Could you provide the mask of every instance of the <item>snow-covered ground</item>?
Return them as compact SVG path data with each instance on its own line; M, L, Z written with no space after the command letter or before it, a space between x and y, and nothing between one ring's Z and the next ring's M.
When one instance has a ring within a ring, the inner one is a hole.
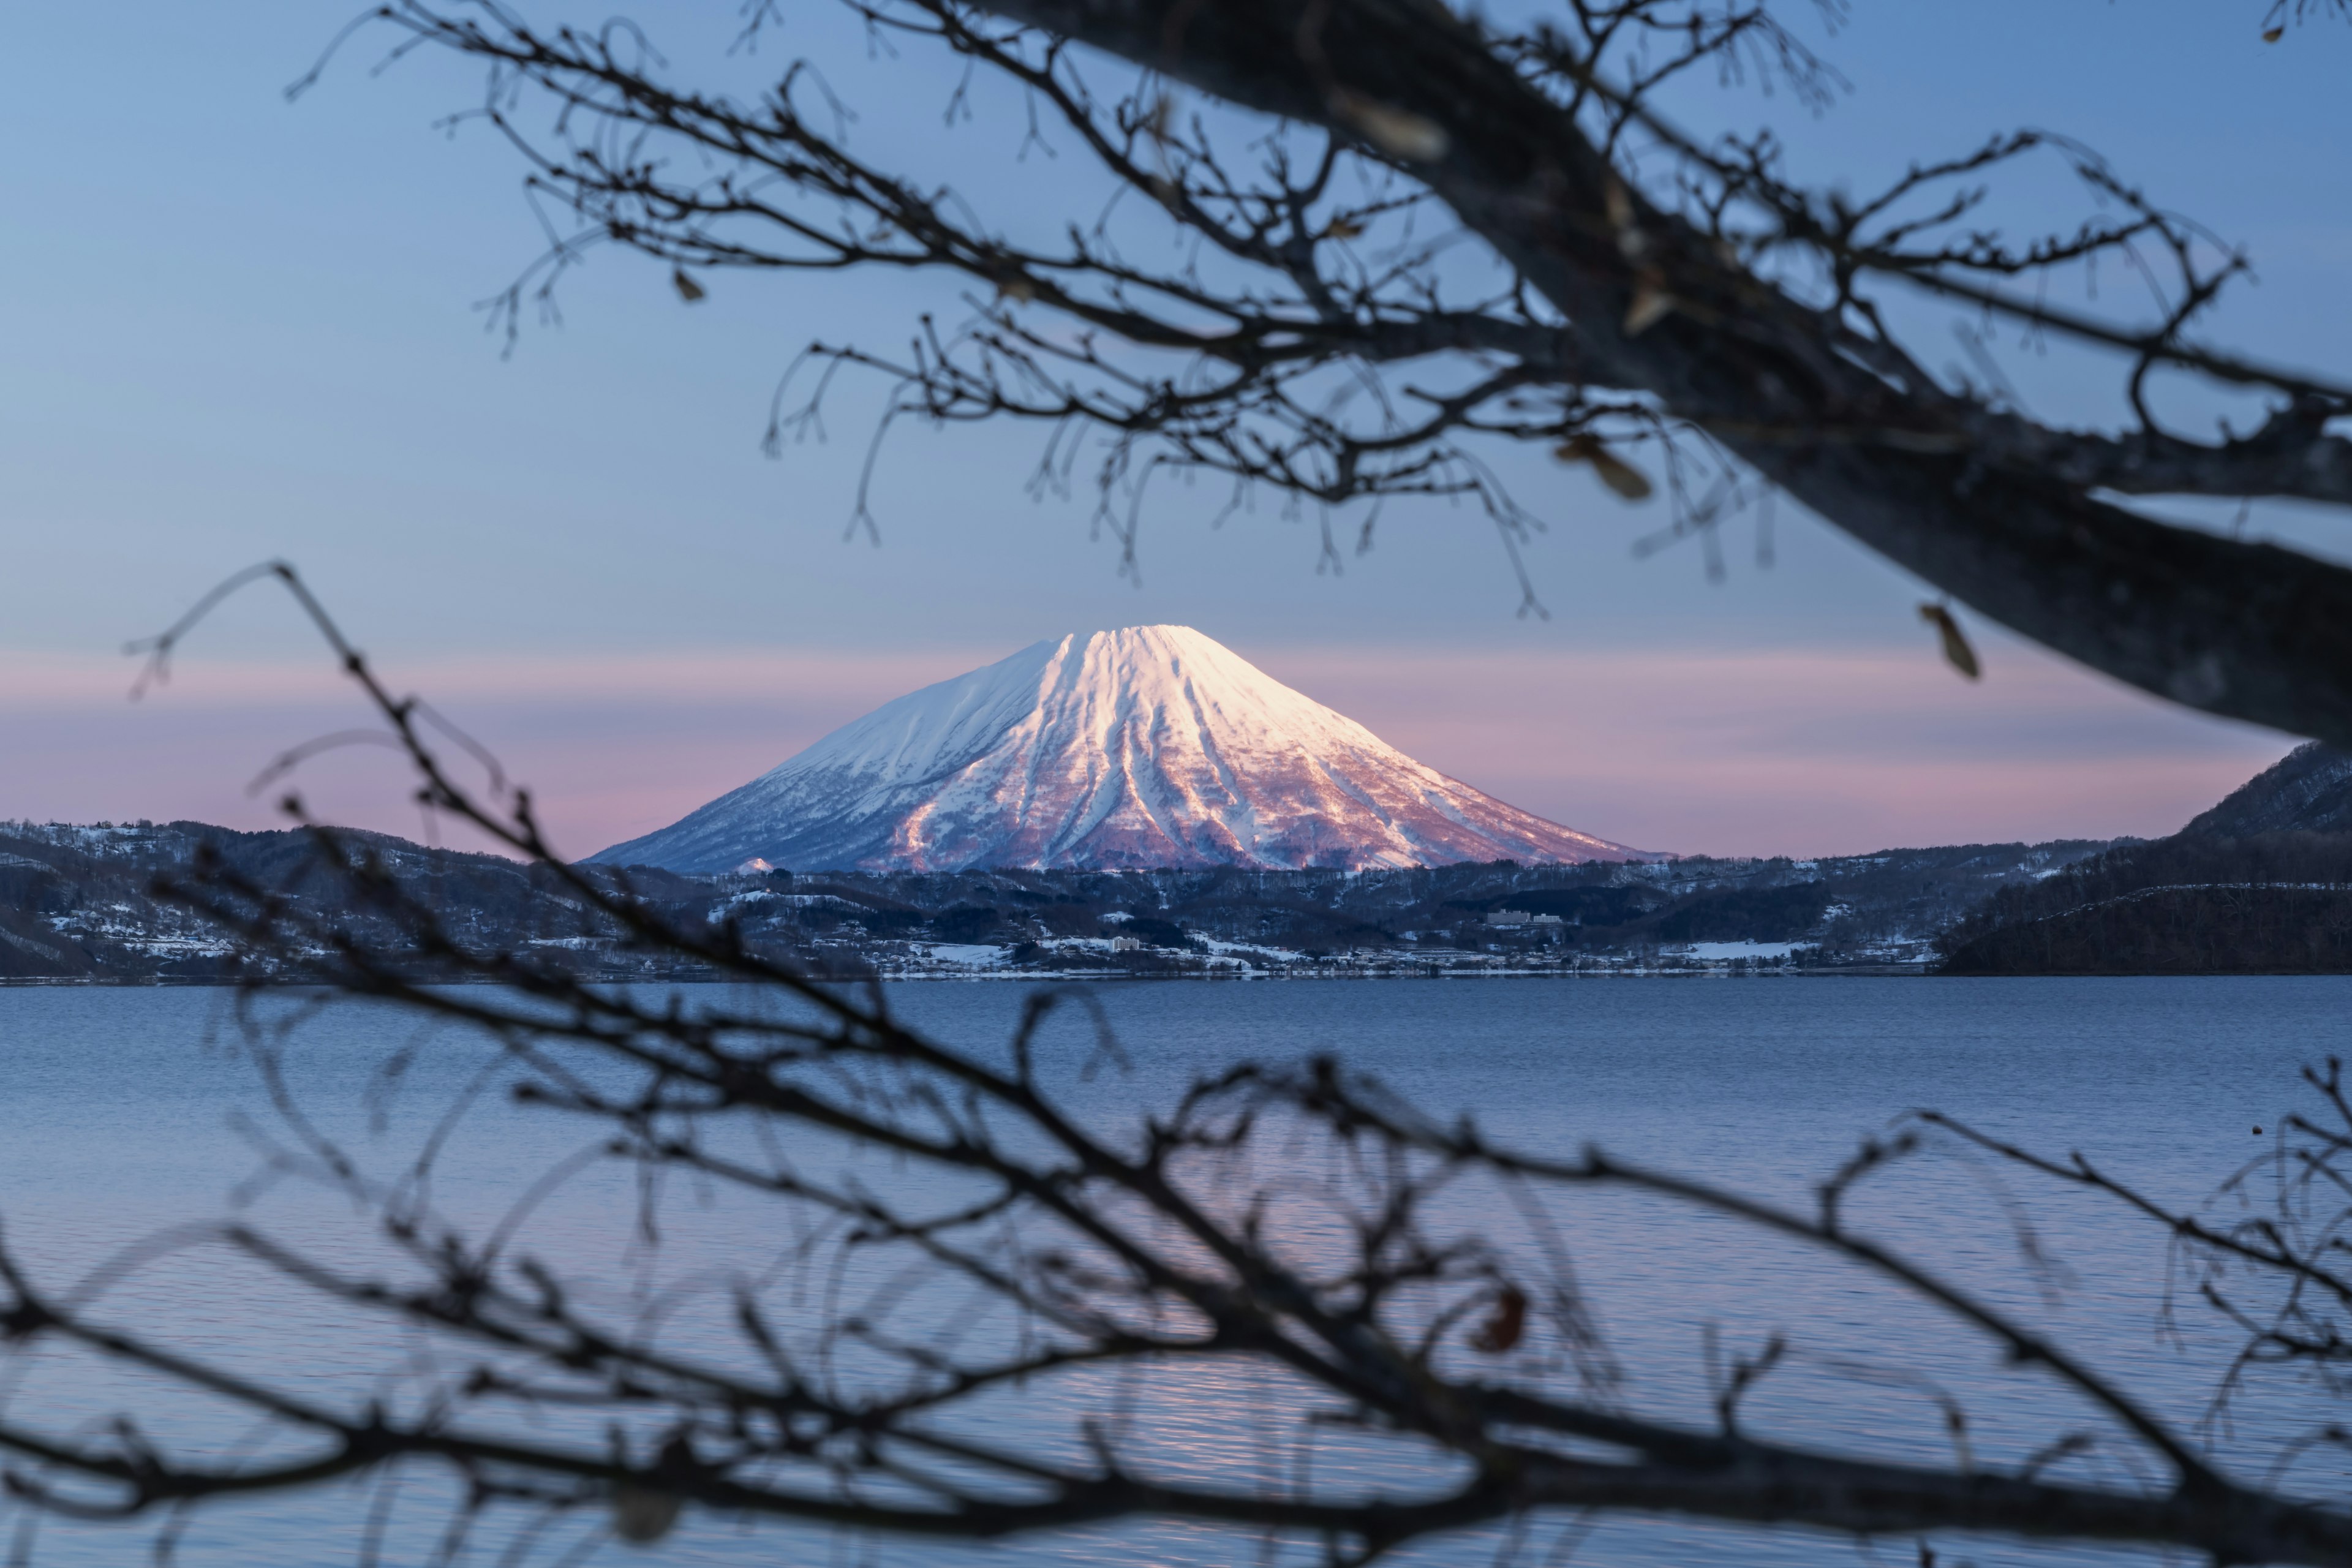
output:
M1382 948L1352 950L1318 955L1258 944L1235 943L1196 935L1197 950L1148 949L1144 955L1180 960L1176 969L1163 964L1143 972L1160 977L1183 973L1224 978L1428 976L1467 978L1676 975L1794 973L1790 963L1813 943L1712 942L1601 957L1541 949L1495 952L1425 947L1411 951ZM1101 961L1118 953L1108 938L1064 937L1021 944L1027 950L1016 963L1013 946L913 942L887 951L865 952L883 975L897 978L984 978L1034 982L1054 979L1116 980L1125 976ZM1925 963L1925 949L1873 954L1882 963L1908 966Z
M1790 942L1769 943L1744 941L1734 942L1702 942L1661 949L1661 957L1686 957L1702 962L1727 962L1743 959L1762 962L1779 962L1786 960L1800 951L1808 950L1818 944L1808 942Z
M942 943L924 944L924 955L932 962L961 967L989 968L1002 967L1007 961L1008 949L994 945Z

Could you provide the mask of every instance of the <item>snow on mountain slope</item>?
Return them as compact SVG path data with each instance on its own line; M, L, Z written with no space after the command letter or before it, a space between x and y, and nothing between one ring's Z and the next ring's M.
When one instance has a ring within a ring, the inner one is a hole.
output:
M1499 859L1548 862L1654 858L1524 813L1412 761L1353 721L1275 680L1213 639L1186 626L1155 626L1066 637L892 701L665 829L603 850L593 860L705 873L732 869L756 858L778 868L945 870L978 866L1110 868L1221 866L1372 868Z

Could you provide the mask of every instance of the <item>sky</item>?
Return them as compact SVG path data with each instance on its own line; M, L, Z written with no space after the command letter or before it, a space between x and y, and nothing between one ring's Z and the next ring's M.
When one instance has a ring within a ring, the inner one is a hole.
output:
M1986 678L1969 684L1942 663L1916 608L1929 592L1787 503L1763 552L1751 518L1728 525L1719 582L1695 545L1636 554L1661 519L1530 453L1507 459L1507 476L1548 526L1526 557L1549 617L1524 616L1505 556L1475 511L1391 506L1370 552L1320 571L1318 528L1268 507L1216 524L1222 494L1167 489L1146 506L1138 574L1089 530L1089 501L1030 494L1037 442L1024 430L895 431L876 473L877 543L846 530L879 388L848 385L824 440L761 455L776 382L811 336L893 346L950 292L921 278L710 276L709 299L688 307L652 262L607 252L566 284L560 324L528 323L510 353L477 308L538 253L514 155L479 125L441 123L479 96L471 68L423 55L386 68L363 37L297 103L282 93L357 7L288 0L206 7L154 3L29 8L0 57L0 122L11 146L0 275L0 817L271 823L272 802L246 786L278 752L363 718L289 602L250 590L199 629L168 684L134 702L124 641L161 629L216 580L259 559L292 560L395 685L426 693L534 785L561 847L582 854L664 824L891 697L1071 629L1168 621L1194 626L1428 763L1530 810L1617 841L1690 854L1851 853L1899 845L2164 834L2287 750L2293 739L2183 712L2076 669L1970 616ZM2263 45L2260 5L2050 0L1937 8L1861 0L1823 47L1853 89L1821 117L1738 90L1683 105L1706 129L1771 121L1804 169L1864 185L1902 164L2025 123L2072 133L2255 258L2260 279L2223 312L2214 335L2250 353L2319 367L2352 365L2341 279L2352 263L2352 27L2316 26ZM1052 221L1077 176L1050 161L1015 163L1016 120L944 124L953 73L919 60L877 66L825 4L800 5L758 58L725 57L734 5L664 0L634 9L680 74L748 82L804 49L858 105L860 145L959 182L992 220ZM384 752L355 749L305 767L305 798L335 818L423 836ZM2002 351L2034 413L2094 421L2116 370L2013 344ZM2249 530L2342 556L2346 519L2263 506ZM2028 182L2021 216L2061 210ZM2184 419L2213 412L2176 390Z

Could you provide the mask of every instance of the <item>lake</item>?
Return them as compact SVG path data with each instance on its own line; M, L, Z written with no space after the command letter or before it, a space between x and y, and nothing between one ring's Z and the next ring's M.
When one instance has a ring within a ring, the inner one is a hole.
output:
M2165 1201L2192 1205L2265 1144L2252 1131L2314 1100L2295 1073L2352 1046L2352 978L1958 980L1838 979L1189 983L1109 984L1094 992L1131 1066L1077 1079L1092 1037L1078 1014L1048 1026L1043 1047L1076 1113L1108 1127L1165 1104L1196 1074L1239 1060L1336 1052L1430 1111L1474 1113L1489 1134L1528 1149L1570 1155L1586 1143L1800 1206L1862 1137L1928 1106L2048 1153L2080 1149ZM104 1298L123 1324L168 1324L178 1343L331 1389L364 1390L411 1350L355 1335L331 1315L269 1294L187 1229L236 1210L329 1257L368 1258L349 1205L299 1183L255 1180L291 1139L216 991L0 989L0 1211L9 1244L52 1289L142 1247ZM1567 1240L1638 1408L1702 1419L1708 1341L1750 1348L1780 1331L1797 1352L1788 1378L1759 1394L1751 1421L1777 1436L1867 1438L1890 1454L1947 1452L1929 1384L1967 1398L1979 1454L2021 1458L2080 1414L2065 1395L1869 1283L1727 1226L1626 1198L1580 1206ZM1849 1208L1851 1225L1979 1288L2184 1422L2197 1420L2235 1342L2189 1302L2165 1331L2164 1237L2101 1203L1938 1148L1871 1184ZM485 1044L369 1007L333 1005L289 1035L287 1086L306 1117L377 1167L394 1171L492 1057ZM691 1514L656 1552L593 1547L579 1562L1204 1564L1260 1560L1254 1539L1157 1527L1025 1539L985 1549L865 1543ZM591 1177L562 1190L531 1221L541 1245L636 1283L768 1247L759 1211L683 1194L662 1249L645 1245L625 1180ZM347 1489L198 1513L175 1561L255 1567L357 1561L376 1496ZM457 1128L436 1193L446 1210L485 1220L583 1141L579 1126L484 1097ZM1788 1563L1856 1560L1853 1545L1792 1531L1737 1533L1666 1521L1610 1521L1579 1540L1576 1563L1645 1568L1710 1555ZM9 1370L5 1410L70 1423L134 1403L163 1431L212 1435L205 1414L118 1373L66 1361ZM1024 993L1017 984L934 983L894 989L898 1011L947 1042L993 1048L1010 1031ZM2313 1389L2258 1384L2219 1447L2245 1465L2327 1408ZM145 1561L146 1535L47 1521L27 1542L34 1562L77 1565ZM424 1484L386 1506L385 1563L428 1560L446 1503ZM1414 1546L1398 1563L1494 1563L1501 1532L1476 1531ZM1246 1388L1202 1392L1199 1443L1250 1418ZM1969 1542L1974 1562L2081 1563L2090 1554ZM2020 1260L2020 1216L2064 1268L2053 1278ZM2073 1471L2076 1479L2128 1473L2120 1455ZM496 1563L505 1542L486 1540L466 1562ZM1543 1561L1550 1533L1529 1536L1523 1561ZM0 1543L23 1521L0 1514Z

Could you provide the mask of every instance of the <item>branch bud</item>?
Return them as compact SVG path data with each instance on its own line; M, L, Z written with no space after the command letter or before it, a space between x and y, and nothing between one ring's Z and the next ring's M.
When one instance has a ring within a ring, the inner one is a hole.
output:
M675 1494L625 1483L616 1488L612 1499L614 1533L622 1541L637 1545L648 1545L662 1540L674 1527L681 1510L681 1500Z
M1647 500L1653 492L1652 483L1643 472L1621 459L1599 439L1588 434L1580 434L1561 442L1554 450L1554 456L1562 462L1583 462L1591 466L1597 477L1612 490L1625 500L1637 502Z
M1981 669L1978 658L1964 635L1956 618L1945 605L1924 602L1918 608L1920 618L1937 627L1944 656L1948 663L1966 679L1975 680L1980 679Z
M1330 108L1339 118L1384 153L1411 163L1433 163L1443 160L1450 150L1450 137L1444 128L1424 116L1341 88L1331 94Z

